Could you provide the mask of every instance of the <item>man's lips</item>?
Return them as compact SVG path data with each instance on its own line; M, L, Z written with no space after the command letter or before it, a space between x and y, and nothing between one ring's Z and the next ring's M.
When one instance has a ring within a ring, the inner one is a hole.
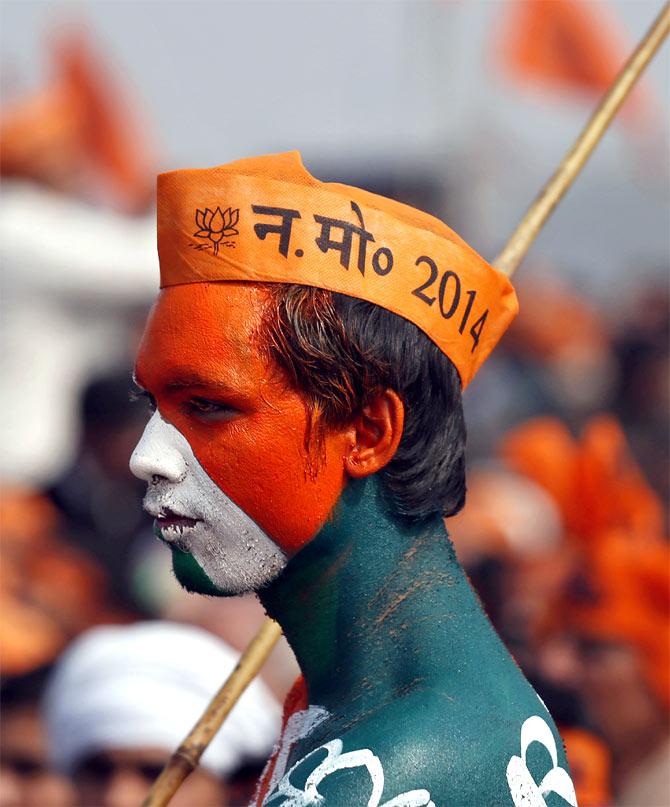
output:
M170 529L182 529L193 528L198 522L199 520L180 516L171 515L169 516L162 516L155 519L157 525L161 530Z
M192 518L176 513L168 508L160 508L159 511L152 513L154 517L157 527L162 530L174 530L181 531L192 528L199 522L199 519Z
M178 515L169 511L163 511L155 516L155 528L157 536L166 543L173 548L185 552L189 552L189 542L187 537L190 530L198 524L200 520Z

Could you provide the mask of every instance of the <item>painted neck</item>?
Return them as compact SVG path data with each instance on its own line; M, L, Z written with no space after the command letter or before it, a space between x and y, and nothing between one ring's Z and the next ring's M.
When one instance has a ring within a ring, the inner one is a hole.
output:
M295 653L307 683L310 703L321 705L333 712L351 711L357 713L380 706L416 686L441 680L460 667L464 655L476 652L484 621L487 635L491 632L457 559L440 517L416 529L403 526L389 511L384 502L378 477L350 482L331 517L312 542L293 557L279 578L259 594L268 613L280 623Z

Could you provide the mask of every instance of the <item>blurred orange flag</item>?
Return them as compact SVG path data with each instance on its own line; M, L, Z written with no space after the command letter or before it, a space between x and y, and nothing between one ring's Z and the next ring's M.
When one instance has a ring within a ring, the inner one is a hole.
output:
M129 213L142 212L152 201L155 185L155 168L145 128L139 123L122 87L123 77L104 62L99 49L86 35L84 29L74 29L49 40L52 62L51 79L42 90L3 104L0 126L0 175L34 180L67 193L105 203Z
M530 478L549 492L559 507L569 533L587 547L606 531L617 529L624 531L634 543L644 544L664 541L665 520L662 505L657 495L647 482L632 453L621 425L612 415L604 414L592 418L585 427L580 440L573 438L567 427L555 417L541 417L530 420L511 430L500 441L498 452L511 469Z
M616 20L604 3L591 0L508 0L503 12L494 48L498 64L512 79L525 84L535 84L545 89L581 92L599 96L606 91L629 56L629 48ZM639 90L634 105L639 113L640 101Z

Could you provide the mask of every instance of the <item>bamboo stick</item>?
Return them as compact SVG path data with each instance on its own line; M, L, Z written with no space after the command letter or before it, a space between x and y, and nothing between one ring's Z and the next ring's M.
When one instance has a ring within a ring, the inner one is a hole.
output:
M500 253L493 262L493 266L510 277L523 259L547 219L574 181L610 124L619 108L670 31L670 3L666 3L651 27L622 69L614 83L603 98L593 115L561 163L559 167L532 204Z
M643 39L624 66L611 88L604 97L588 123L556 171L531 206L501 252L492 263L495 267L509 276L516 270L548 217L576 178L614 117L619 108L670 31L670 1L664 7ZM272 619L268 619L242 656L238 664L187 737L173 754L143 803L141 807L165 807L185 779L196 767L206 748L243 692L262 666L281 635L281 628Z
M241 657L237 665L186 738L172 755L165 767L154 783L141 807L163 807L167 805L185 779L197 766L202 755L242 693L258 673L281 635L281 627L273 620L268 618Z

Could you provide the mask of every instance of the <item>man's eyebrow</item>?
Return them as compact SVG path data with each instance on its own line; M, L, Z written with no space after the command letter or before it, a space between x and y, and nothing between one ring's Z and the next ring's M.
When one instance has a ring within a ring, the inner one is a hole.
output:
M165 388L171 390L195 387L199 387L216 388L222 390L231 390L230 386L220 379L213 379L191 369L182 369L176 368L171 374L171 378L165 382Z

